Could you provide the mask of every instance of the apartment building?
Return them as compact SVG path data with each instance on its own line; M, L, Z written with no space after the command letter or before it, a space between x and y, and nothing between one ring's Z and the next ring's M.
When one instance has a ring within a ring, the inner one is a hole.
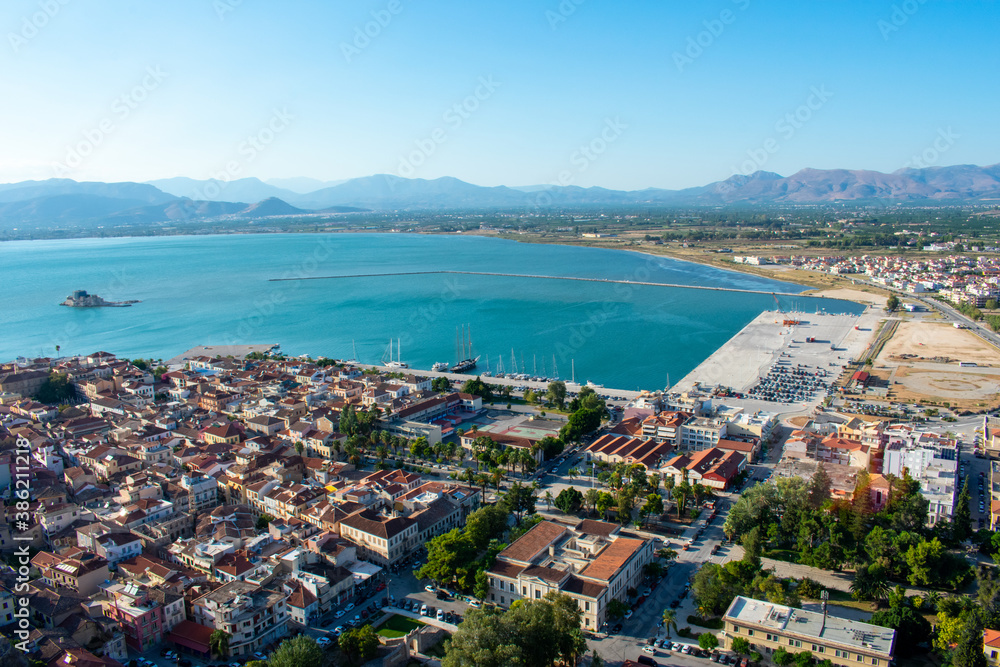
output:
M286 635L289 616L286 593L279 589L262 588L244 581L232 581L192 602L192 620L201 625L230 633L229 652L232 657L246 657Z
M372 510L367 509L343 519L340 524L341 535L357 545L359 558L385 566L391 566L414 550L418 545L419 526L416 520L405 517L382 517Z
M93 595L98 589L100 584L109 579L108 561L92 553L77 547L69 550L63 555L42 551L35 555L31 560L31 564L38 570L43 581L49 585L66 587L83 595Z
M891 442L886 448L883 461L883 474L891 474L901 478L905 470L920 483L921 494L928 500L928 525L932 526L942 519L951 520L957 496L960 490L957 485L959 461L959 451L956 441L943 439L933 442L921 437L922 444L909 445L902 442Z
M678 447L683 450L698 451L714 447L719 440L727 436L728 421L721 418L699 417L691 417L679 428L679 442Z
M105 587L107 601L102 603L104 615L117 621L124 632L127 644L141 653L159 644L170 630L184 619L185 613L184 596L157 588L139 586L135 584L111 584Z
M757 652L768 658L780 647L791 653L809 651L819 660L829 659L836 667L888 667L893 660L896 636L895 630L829 615L824 612L811 612L737 595L724 615L723 647L730 650L736 637L746 639Z

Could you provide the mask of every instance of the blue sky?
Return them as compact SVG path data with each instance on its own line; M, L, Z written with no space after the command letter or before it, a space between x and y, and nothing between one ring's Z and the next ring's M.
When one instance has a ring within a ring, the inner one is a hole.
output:
M805 167L894 170L907 165L992 164L1000 161L995 111L1000 94L991 77L1000 67L1000 5L982 2L849 0L804 2L744 0L698 2L563 0L482 3L402 0L264 3L247 0L188 0L84 3L77 0L19 0L6 3L0 49L0 182L64 176L81 180L146 180L176 176L311 177L329 181L386 172L429 179L447 175L483 185L569 184L627 189L691 187L759 168L787 175Z

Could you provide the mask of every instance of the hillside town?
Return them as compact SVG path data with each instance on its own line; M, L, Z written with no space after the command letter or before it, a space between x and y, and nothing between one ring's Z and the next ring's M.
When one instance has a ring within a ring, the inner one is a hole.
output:
M956 304L964 304L979 308L985 307L988 301L1000 299L1000 260L994 255L981 255L977 256L953 255L922 257L918 254L904 256L882 256L872 255L846 256L742 255L733 257L734 263L757 266L768 265L782 265L847 277L858 276L869 282L913 294L936 294ZM954 242L940 246L928 245L925 250L949 251L955 246ZM987 249L975 247L972 252Z
M324 649L383 665L427 664L451 634L458 646L464 615L477 608L514 611L521 600L567 600L575 615L580 654L620 652L644 663L671 652L683 664L775 661L800 646L832 665L889 665L899 660L898 629L879 627L811 604L813 579L791 577L769 587L729 585L736 594L707 603L710 578L735 563L761 569L762 544L802 550L802 561L818 571L845 566L848 557L833 555L819 515L815 538L784 538L779 509L771 528L740 523L753 494L819 494L809 513L826 504L869 522L900 511L900 492L912 499L909 547L928 539L967 543L972 530L995 531L1000 513L1000 465L987 466L1000 447L1000 424L987 416L974 455L990 472L968 470L960 440L940 428L818 411L790 426L774 413L747 410L702 390L646 393L617 405L588 387L572 393L556 381L539 403L469 375L460 388L443 376L257 353L244 358L197 354L169 367L101 351L82 357L26 359L0 367L0 492L7 501L0 542L8 567L0 574L1 622L34 659L48 665L195 665L265 661L289 638L305 636ZM968 482L979 489L979 517L972 527ZM910 577L909 584L946 587L948 582ZM953 564L963 583L971 576L964 561ZM683 623L675 609L692 611Z

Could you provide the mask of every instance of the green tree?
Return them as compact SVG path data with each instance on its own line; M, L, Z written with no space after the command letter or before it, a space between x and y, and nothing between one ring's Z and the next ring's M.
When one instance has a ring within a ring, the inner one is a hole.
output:
M502 503L493 505L485 505L470 514L466 519L465 530L477 550L482 550L489 544L490 540L501 538L508 528L510 513Z
M417 572L418 578L428 578L442 585L450 585L454 582L460 588L465 591L471 590L474 584L475 570L474 566L478 553L476 545L466 531L457 528L427 541L427 560Z
M887 574L884 567L876 563L865 566L859 566L850 585L851 595L857 600L870 600L880 603L888 597L890 589L887 579Z
M442 376L435 378L432 382L431 387L433 391L438 392L447 392L451 390L451 381L446 377Z
M794 662L797 667L812 667L814 660L813 655L811 651L805 651L794 654Z
M961 491L957 499L951 524L952 534L952 538L957 542L963 542L969 538L972 534L971 500L968 477L966 478Z
M219 657L228 657L229 651L229 641L232 635L222 630L216 629L211 633L209 643L211 653Z
M951 655L951 663L953 667L987 667L988 663L983 648L983 625L979 613L971 612L966 617L957 645Z
M809 504L814 508L818 509L829 499L832 486L832 480L824 465L820 463L809 484Z
M527 486L523 486L520 482L515 482L503 497L502 501L506 509L514 516L516 525L520 525L523 518L526 514L531 514L535 512L535 503L536 499L533 489Z
M560 431L560 437L564 442L575 441L579 440L582 436L592 432L600 426L601 420L604 410L581 408L570 415L566 425L563 426Z
M714 633L707 632L699 634L698 641L700 648L707 651L712 651L718 647L719 643L717 636Z
M760 566L760 561L763 551L763 539L761 535L761 530L759 526L755 526L750 530L742 535L740 543L744 550L743 560L749 563L754 563L756 568Z
M303 634L283 641L268 659L268 667L322 667L324 663L324 657L323 650L312 637Z
M487 402L492 401L494 395L491 387L484 382L477 376L475 379L471 379L465 382L462 387L462 393L472 394L480 397Z
M567 487L558 494L555 499L555 506L565 513L570 514L576 512L582 506L583 500L583 494L574 487Z
M564 382L558 380L549 383L546 394L547 400L557 405L560 409L564 406L566 395L566 386Z
M618 516L620 523L625 524L631 522L635 504L635 495L630 486L624 486L617 491L616 504L618 508Z
M615 498L609 493L604 491L600 491L595 505L602 519L606 516L608 510L615 505Z
M266 513L262 513L258 518L255 526L258 531L262 531L267 530L269 523L273 521L274 517Z
M667 638L671 638L671 627L675 630L677 629L676 617L677 619L676 611L668 608L663 610L662 617L663 623Z
M356 658L361 664L375 658L380 643L378 637L369 624L359 628L349 629L342 633L338 640L339 647L352 664Z
M548 667L557 663L573 665L586 650L586 643L580 628L582 613L575 601L563 594L550 593L540 600L525 600L505 611L491 608L470 610L447 646L445 656L442 662L443 667L505 667L509 665L522 665L526 667Z
M732 641L731 647L734 652L740 655L749 655L752 649L748 640L742 637L734 637Z
M772 655L772 661L780 667L786 667L794 662L794 656L783 647L779 647Z
M607 613L610 618L617 619L622 618L628 610L628 607L625 603L618 599L612 599L608 604L607 609Z
M893 312L899 308L900 302L899 298L894 294L893 294L888 297L886 304L886 310L889 312Z
M644 516L648 519L649 516L660 516L663 512L663 501L662 496L658 493L654 492L647 495L645 503L642 510Z
M53 405L59 405L75 398L76 394L75 387L69 381L68 375L52 372L44 383L39 388L34 398L42 403Z
M897 631L896 646L901 655L912 655L919 651L918 646L928 640L932 635L932 629L930 623L910 605L906 604L893 605L888 609L879 611L872 615L870 622L875 625L893 629Z

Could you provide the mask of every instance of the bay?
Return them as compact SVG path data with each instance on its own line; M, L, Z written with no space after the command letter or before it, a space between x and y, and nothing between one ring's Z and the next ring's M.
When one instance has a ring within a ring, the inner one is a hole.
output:
M456 360L456 328L470 324L475 354L483 355L478 370L495 370L501 357L504 369L569 378L574 365L576 379L624 389L659 389L681 378L761 312L775 307L772 295L621 284L448 274L270 282L275 278L444 270L564 276L751 289L779 293L783 309L858 313L864 307L850 302L799 296L804 287L692 263L626 251L522 243L478 236L383 234L250 234L238 235L20 241L0 244L0 358L46 355L90 353L100 349L129 357L170 358L196 345L279 343L286 354L352 358L355 345L360 362L379 363L391 339L399 341L403 361L418 369ZM138 299L143 302L128 308L73 309L57 305L75 289L84 289L110 300Z

